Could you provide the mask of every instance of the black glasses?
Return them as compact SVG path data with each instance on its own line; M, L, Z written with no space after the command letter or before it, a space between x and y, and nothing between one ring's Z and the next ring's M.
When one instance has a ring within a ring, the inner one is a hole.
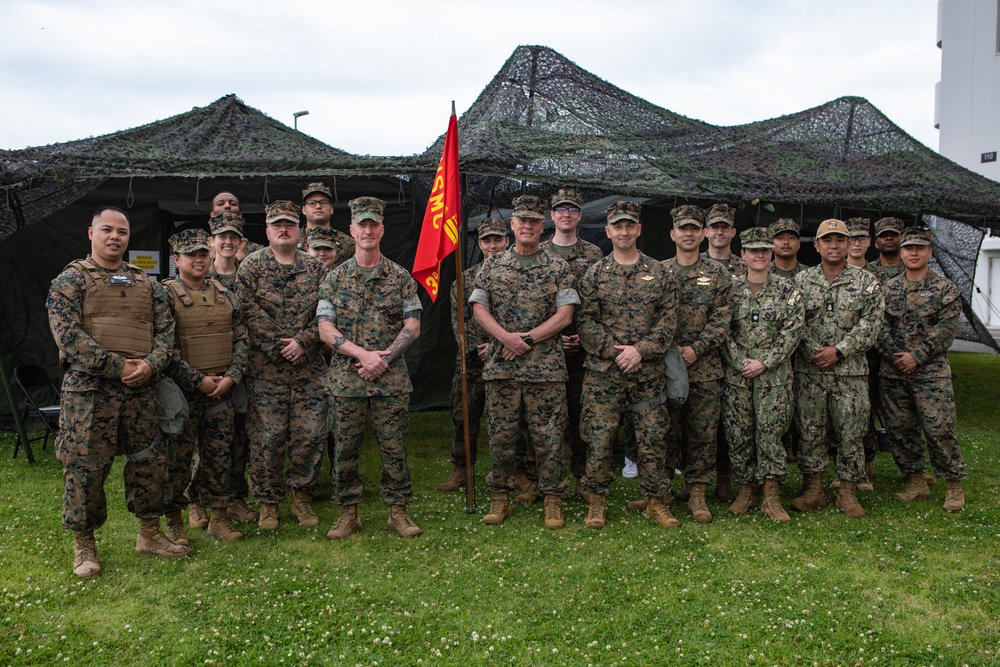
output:
M315 208L328 206L331 203L329 199L315 199L306 201L304 205L308 207Z
M581 212L581 208L574 206L558 206L551 209L555 212L566 213L577 213Z

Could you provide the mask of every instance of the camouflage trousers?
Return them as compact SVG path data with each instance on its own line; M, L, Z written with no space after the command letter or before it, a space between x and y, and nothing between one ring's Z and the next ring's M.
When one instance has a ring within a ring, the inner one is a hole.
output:
M474 351L467 356L466 371L469 420L470 465L474 465L476 461L481 420L485 409L485 382L482 377L483 363L478 357L477 353ZM453 378L451 398L452 398L451 415L454 427L454 436L451 451L451 461L454 466L465 468L466 464L460 366L456 359L456 368Z
M526 423L530 441L534 448L537 466L539 491L545 495L564 495L567 487L563 441L566 428L567 412L565 386L564 382L522 382L514 380L488 380L486 384L486 408L491 458L491 470L486 479L487 488L492 492L513 492L515 488L515 448L522 421Z
M665 404L641 407L636 413L630 406L641 404L663 397L666 389L666 378L659 366L660 373L635 373L626 375L619 372L605 373L588 371L583 386L583 401L580 431L589 442L586 470L581 486L602 496L607 494L614 480L612 466L613 448L617 438L619 424L625 411L631 411L637 443L637 461L640 487L644 497L660 498L669 494L672 470L668 473L666 467L667 458L675 459L677 454L667 455L668 412Z
M680 452L686 436L688 451L685 478L686 483L713 484L716 470L717 433L721 411L721 396L722 390L721 379L703 382L690 382L688 399L683 405L677 406L670 404L668 408L670 422L673 426L668 433L667 452ZM681 463L675 454L667 463L669 473Z
M578 479L582 478L586 472L588 453L588 445L582 436L580 430L582 410L582 401L583 389L586 372L584 365L586 354L582 349L578 354L566 356L566 362L568 374L566 388L568 415L566 432L564 436L563 449L570 471Z
M230 490L231 440L233 432L234 411L227 396L220 400L210 399L196 390L195 394L187 395L190 415L180 436L174 440L168 455L168 481L164 499L164 513L182 510L189 501L208 507L230 506L233 500Z
M722 408L722 419L728 444L734 480L740 484L761 484L768 479L776 479L783 484L787 472L786 453L781 440L792 419L793 403L790 394L792 385L774 386L764 386L755 381L748 386L738 383L726 383Z
M838 479L860 483L864 478L864 452L862 438L867 427L870 408L866 376L845 376L795 372L796 415L801 440L798 464L802 472L825 472L829 462L828 426L837 443L837 455L836 466Z
M925 466L924 454L927 450L935 474L947 480L963 480L967 478L961 453L955 435L956 411L951 377L920 378L911 375L905 378L881 378L881 395L886 421L887 432L893 455L899 470L905 474L922 471Z
M89 532L100 528L107 520L107 501L104 484L117 454L135 454L147 449L160 433L153 397L153 381L139 388L128 388L117 379L104 381L103 390L78 392L62 391L60 429L55 442L56 455L63 467L64 488L62 522L65 528L78 532ZM143 461L126 461L124 468L124 485L128 511L140 518L151 518L163 515L163 502L168 459L162 452L163 442L160 451L153 452Z
M286 456L288 461L287 482L292 489L311 493L318 476L327 427L327 394L322 377L294 385L283 382L250 377L246 379L250 403L248 417L248 429L251 459L251 488L254 499L261 503L281 503L285 496L284 479Z
M353 505L361 502L363 493L362 481L359 472L359 457L366 419L370 418L378 445L382 464L379 495L386 504L407 504L412 498L411 478L405 444L409 420L409 393L389 396L359 397L331 396L330 427L335 434L334 477L334 502L343 505Z

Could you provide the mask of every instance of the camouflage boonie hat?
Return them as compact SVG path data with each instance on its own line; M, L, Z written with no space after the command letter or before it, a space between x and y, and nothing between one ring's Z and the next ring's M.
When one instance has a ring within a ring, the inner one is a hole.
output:
M314 227L305 229L305 239L307 247L312 248L322 247L333 248L337 246L335 233L333 229L329 227Z
M168 241L175 254L186 254L195 252L198 250L210 250L208 233L201 229L187 229L171 236Z
M556 193L551 196L551 208L554 209L557 205L567 203L578 207L582 209L583 205L583 199L575 189L571 188L562 188Z
M875 222L875 235L876 237L888 232L893 232L899 234L901 234L905 226L903 220L895 217L884 217Z
M242 237L245 220L241 215L228 212L224 212L213 216L209 219L210 234L214 236L224 232L232 232L237 234Z
M798 223L792 218L781 218L773 222L769 227L773 239L779 234L785 232L793 232L798 236L800 233L800 229Z
M682 205L672 209L670 213L673 219L673 224L675 228L683 225L694 225L704 229L705 223L705 212L700 207L693 205Z
M321 182L314 182L309 184L302 192L302 201L304 202L309 195L316 193L320 193L325 195L332 201L333 199L331 190Z
M300 220L300 208L289 200L278 200L266 206L266 224L271 224L280 220L286 220L299 224Z
M351 212L351 223L357 223L363 220L372 220L380 224L384 223L383 222L385 202L378 198L367 196L362 196L349 201L349 205Z
M870 219L866 218L854 217L845 221L848 231L850 237L870 236Z
M742 249L771 249L774 247L772 235L769 228L761 227L752 227L740 233L740 244Z
M513 216L523 218L544 220L546 208L544 203L539 197L531 195L522 195L513 199Z
M507 226L505 222L497 218L489 218L480 223L477 230L477 238L482 239L488 236L507 236Z
M841 220L837 219L828 219L821 222L817 230L816 239L818 239L829 234L840 234L846 237L849 236L847 225Z
M630 220L638 224L640 221L640 210L639 206L630 201L621 200L616 202L605 209L607 217L607 222L609 225L621 220L626 219Z
M715 223L723 222L731 226L735 227L735 220L736 208L730 205L722 203L716 203L709 210L706 217L706 226L710 226Z
M922 246L933 246L933 235L932 230L926 227L921 227L913 226L907 228L901 233L900 247L913 245Z

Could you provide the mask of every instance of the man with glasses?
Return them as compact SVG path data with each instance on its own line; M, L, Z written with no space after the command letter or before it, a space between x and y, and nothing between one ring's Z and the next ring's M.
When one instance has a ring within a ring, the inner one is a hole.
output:
M331 221L333 210L332 195L330 189L321 182L309 183L302 193L303 202L302 211L306 221L305 232L302 236L301 249L308 252L309 248L305 243L310 230L319 227L331 228L335 240L336 250L335 257L331 263L330 268L335 267L355 255L355 242L351 236L331 227Z
M553 236L540 247L566 260L575 278L574 284L578 284L592 264L603 259L603 252L597 246L578 237L577 230L582 218L583 198L574 188L562 188L550 198L550 213L555 229ZM577 318L562 331L562 343L567 365L568 379L566 389L569 412L569 424L564 442L564 451L572 473L579 481L586 472L587 446L580 435L579 428L581 409L581 397L585 372L584 365L586 354L581 346L577 328Z

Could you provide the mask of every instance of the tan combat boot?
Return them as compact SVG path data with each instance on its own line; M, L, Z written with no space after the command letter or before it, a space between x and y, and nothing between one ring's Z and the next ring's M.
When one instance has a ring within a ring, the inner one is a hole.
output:
M790 521L790 517L781 505L779 494L779 484L777 479L768 479L764 481L763 490L763 496L760 508L761 512L768 518L774 521L782 522L786 522Z
M862 518L867 514L856 498L856 483L842 479L836 502L836 506L846 515L852 518Z
M388 531L397 533L400 537L409 538L414 538L421 535L422 531L410 518L407 514L405 504L400 503L391 505L387 526Z
M195 503L189 503L189 515L188 519L190 528L203 529L207 528L209 522L209 518L204 507Z
M243 498L238 498L228 507L228 519L244 522L254 522L258 521L260 517L259 513L251 509Z
M595 530L601 530L605 525L606 501L605 496L592 492L587 515L585 519L585 526Z
M802 495L792 501L791 506L793 510L802 512L824 507L828 501L823 484L823 472L803 472L803 485L805 489Z
M946 480L947 488L945 501L943 505L943 509L948 512L956 513L964 511L965 499L964 492L960 480Z
M500 525L514 513L509 502L507 493L497 492L493 492L490 509L483 518L483 523L490 525Z
M140 518L140 529L137 536L136 545L136 553L140 555L151 555L172 558L180 558L188 556L190 552L189 547L176 544L170 541L160 529L160 519L156 518Z
M234 542L242 540L244 535L232 527L229 520L229 512L227 507L220 506L212 508L211 518L207 531L208 536L217 538L225 541Z
M181 510L176 510L165 515L166 519L166 529L165 533L168 539L175 544L183 546L189 546L189 542L185 534L183 527L183 519Z
M589 505L598 494L589 490L582 485L578 479L575 485L575 492L577 496L585 501Z
M279 525L279 514L278 505L273 503L261 503L260 508L260 517L258 521L258 527L263 530L274 531L278 529Z
M931 495L926 481L920 472L908 474L907 481L907 485L903 490L892 495L892 500L900 502L910 502L917 500L929 499Z
M358 515L358 504L342 505L339 518L336 523L331 527L326 536L330 540L336 540L345 539L355 532L360 532L363 527Z
M712 520L712 515L706 504L705 498L706 484L700 483L695 483L691 485L690 496L687 505L688 511L695 521L699 523L710 523Z
M438 491L447 492L456 491L462 488L465 488L467 484L466 479L466 469L463 467L455 466L449 477L443 483L438 486Z
M920 473L924 479L929 487L936 485L936 478L925 470Z
M672 515L669 508L670 498L668 495L663 498L650 498L645 513L646 516L655 521L665 528L675 528L680 526L680 522Z
M756 487L752 484L740 484L736 498L727 511L734 515L744 515L756 506Z
M627 509L631 511L640 512L645 512L649 504L649 498L644 497L627 503Z
M516 476L515 482L521 493L513 499L516 504L529 505L538 501L541 497L538 487L537 482L529 479L523 473Z
M716 498L721 502L729 504L735 501L735 494L733 493L731 481L731 473L727 471L717 473L716 487L715 490Z
M544 499L544 527L551 530L563 528L564 522L561 506L561 497L553 495L546 495Z
M93 532L75 532L74 558L73 571L76 576L83 578L88 578L101 576L102 569L99 563L95 537Z
M873 476L873 461L865 461L865 479L861 482L857 484L857 491L862 492L874 492L873 482L872 484Z
M312 509L312 497L309 492L301 490L293 490L293 501L291 505L291 513L298 521L300 526L311 527L317 526L319 522L318 517Z

